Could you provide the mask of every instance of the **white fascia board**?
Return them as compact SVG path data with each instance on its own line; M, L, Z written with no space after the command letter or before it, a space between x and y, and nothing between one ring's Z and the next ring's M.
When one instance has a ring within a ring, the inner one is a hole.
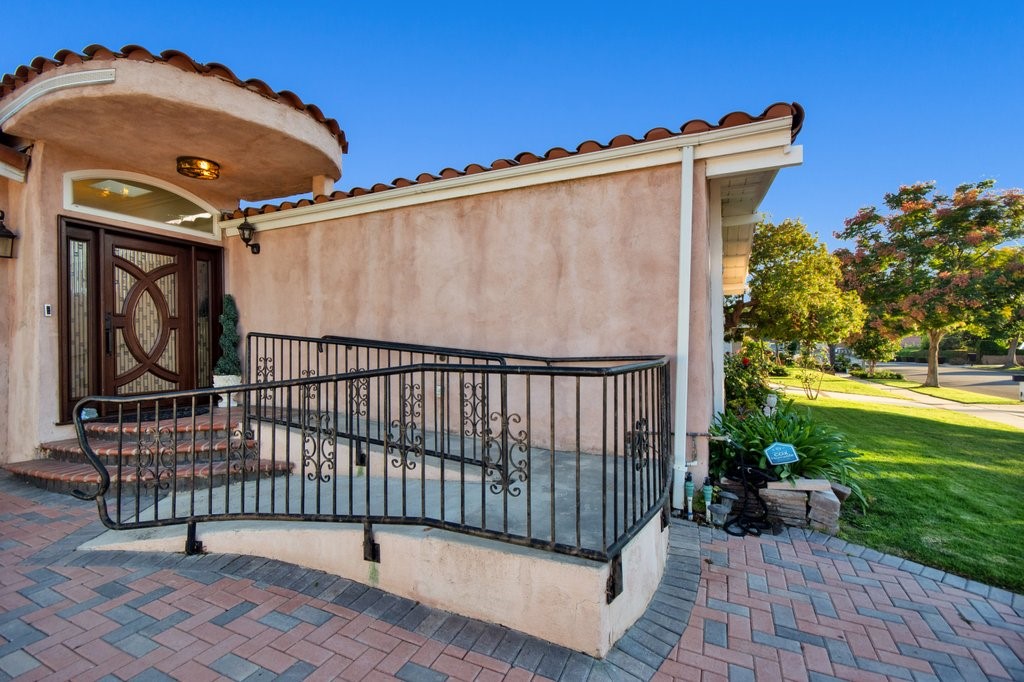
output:
M740 157L762 150L790 146L791 116L695 134L680 136L527 164L419 184L265 214L248 217L248 221L261 230L279 229L368 213L480 194L503 191L581 178L680 163L682 159L682 148L695 147L695 157L713 159L716 152ZM220 225L230 235L235 234L242 219L224 220Z
M115 68L103 69L87 70L53 76L48 78L42 77L23 87L15 98L0 108L0 126L32 102L52 92L70 88L101 84L114 83L116 76Z
M5 163L0 162L0 177L4 177L20 183L25 183L27 176L27 172Z
M800 165L803 163L803 150L801 145L786 145L782 147L775 147L751 151L740 154L709 158L706 165L708 178L718 178L769 170L777 170L782 168Z

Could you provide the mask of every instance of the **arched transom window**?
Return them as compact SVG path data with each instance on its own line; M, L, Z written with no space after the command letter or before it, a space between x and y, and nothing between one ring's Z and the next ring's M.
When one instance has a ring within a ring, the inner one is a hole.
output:
M125 219L154 226L175 228L213 235L215 222L213 212L185 196L155 184L130 177L99 175L84 177L70 177L70 208L94 214Z

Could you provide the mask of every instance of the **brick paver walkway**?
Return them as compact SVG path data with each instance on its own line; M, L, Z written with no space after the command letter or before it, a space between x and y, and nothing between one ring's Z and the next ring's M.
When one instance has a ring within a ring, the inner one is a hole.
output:
M704 567L697 602L681 642L659 671L659 679L695 680L697 670L702 671L702 680L967 680L1024 680L1024 597L816 533L792 529L778 537L736 539L701 528Z
M231 555L198 556L73 551L101 531L93 505L21 485L4 474L0 476L0 679L148 680L281 679L409 680L650 679L665 680L1024 679L1024 598L813 534L794 533L774 538L740 540L678 521L672 525L672 550L665 581L647 613L602 662L507 629L443 612L330 575L260 558Z

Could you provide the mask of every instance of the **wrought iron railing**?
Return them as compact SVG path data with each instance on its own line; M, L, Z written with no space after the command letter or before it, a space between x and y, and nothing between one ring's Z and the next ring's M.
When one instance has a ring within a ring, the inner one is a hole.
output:
M602 561L611 560L654 515L667 511L671 451L668 361L662 357L545 359L335 337L318 339L253 333L248 339L249 383L240 386L126 397L89 397L78 404L73 412L81 446L99 474L99 485L78 495L96 501L103 524L119 529L188 524L192 539L196 522L255 519L362 522L366 533L366 557L373 559L372 524L410 524L430 526Z

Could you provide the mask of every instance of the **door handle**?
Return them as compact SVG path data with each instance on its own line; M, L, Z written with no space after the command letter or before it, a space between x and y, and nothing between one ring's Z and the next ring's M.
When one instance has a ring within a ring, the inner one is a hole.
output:
M108 356L112 355L113 349L113 342L112 313L106 313L104 321L104 330L105 352Z

